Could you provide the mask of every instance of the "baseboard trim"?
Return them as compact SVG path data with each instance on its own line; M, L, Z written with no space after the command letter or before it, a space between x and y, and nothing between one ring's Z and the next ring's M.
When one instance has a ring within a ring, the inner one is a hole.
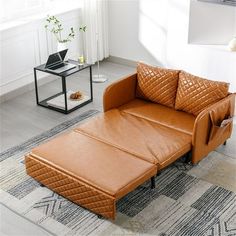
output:
M113 56L109 56L106 60L106 61L119 64L128 66L132 67L136 67L137 65L137 61L135 61L119 57Z
M0 95L0 104L7 101L12 99L25 93L31 91L35 89L34 81L33 81L28 84L24 85L13 90L4 94ZM38 86L40 86L47 83L51 82L57 78L55 77L45 76L40 78L39 78L38 82Z

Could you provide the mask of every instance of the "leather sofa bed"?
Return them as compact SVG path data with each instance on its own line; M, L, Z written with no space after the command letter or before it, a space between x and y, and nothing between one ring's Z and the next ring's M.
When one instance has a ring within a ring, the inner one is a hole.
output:
M233 125L232 119L234 112L235 95L228 92L229 84L223 82L211 81L194 76L183 71L173 70L155 67L139 63L136 73L128 76L110 85L105 91L103 101L104 113L100 114L75 128L74 130L59 136L33 149L25 158L26 172L41 183L57 193L105 218L115 219L116 211L116 202L127 194L151 178L151 186L155 187L155 175L184 155L189 154L191 163L196 164L210 152L230 138Z

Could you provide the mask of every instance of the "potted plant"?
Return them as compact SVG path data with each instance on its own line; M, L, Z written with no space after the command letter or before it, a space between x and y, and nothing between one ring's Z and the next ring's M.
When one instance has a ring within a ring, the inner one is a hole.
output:
M68 42L70 42L74 39L75 35L75 31L73 27L71 27L69 32L67 36L63 37L62 34L63 28L62 24L59 19L54 16L48 16L46 20L46 23L45 28L51 32L52 32L55 37L57 41L57 51L60 51L66 49L68 46ZM81 31L85 32L86 30L86 26L81 26L80 28L79 26L79 31Z

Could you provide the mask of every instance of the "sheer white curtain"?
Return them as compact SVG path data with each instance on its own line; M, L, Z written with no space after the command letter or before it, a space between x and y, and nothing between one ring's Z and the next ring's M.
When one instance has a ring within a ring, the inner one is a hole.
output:
M101 60L109 56L108 33L108 0L84 0L83 9L83 22L87 27L85 34L85 56L88 63L95 63L98 59Z

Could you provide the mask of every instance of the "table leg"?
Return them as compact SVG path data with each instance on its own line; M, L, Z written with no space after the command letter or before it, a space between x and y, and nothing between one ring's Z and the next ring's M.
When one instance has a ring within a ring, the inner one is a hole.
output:
M155 176L151 177L151 189L155 189L155 177L153 177Z
M67 94L66 83L66 79L63 75L61 78L62 78L62 89L64 94L65 104L65 112L67 113L68 112L67 103Z
M37 78L37 72L35 68L34 69L34 80L35 86L36 100L37 105L39 105L38 91Z
M92 75L92 66L89 67L90 71L90 89L91 99L93 102L93 88Z

